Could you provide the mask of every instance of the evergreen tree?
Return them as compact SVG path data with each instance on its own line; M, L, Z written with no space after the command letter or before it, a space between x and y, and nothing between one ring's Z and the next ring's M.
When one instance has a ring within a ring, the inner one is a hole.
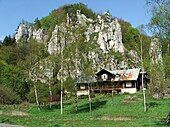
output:
M9 36L6 36L3 41L2 45L8 46L16 44L15 43L15 38L11 38L10 34Z
M41 23L39 19L37 17L34 22L34 28L37 30L41 28Z

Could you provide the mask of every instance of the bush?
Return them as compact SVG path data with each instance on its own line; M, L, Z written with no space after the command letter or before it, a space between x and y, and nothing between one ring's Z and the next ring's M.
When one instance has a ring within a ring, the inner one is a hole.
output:
M1 92L0 97L0 104L17 104L21 102L20 97L14 92L9 88L5 87L1 85L0 88L0 94Z
M41 104L44 103L48 103L49 101L49 89L47 84L43 84L39 82L35 84L37 89L39 103ZM27 96L29 102L31 103L35 103L36 102L35 97L34 87L33 86L28 94L28 98Z

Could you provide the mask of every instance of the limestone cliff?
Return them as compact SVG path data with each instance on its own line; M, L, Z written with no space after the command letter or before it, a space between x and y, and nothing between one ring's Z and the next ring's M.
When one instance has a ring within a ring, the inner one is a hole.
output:
M46 41L48 37L44 30L43 29L39 29L37 30L32 27L34 26L27 25L29 24L23 22L23 23L20 24L17 31L15 35L15 39L17 43L18 43L20 39L24 37L28 40L31 38L33 38L37 40L37 42L38 42L42 43Z
M162 56L161 45L158 39L159 38L153 38L151 42L150 51L151 60L151 64L163 64L163 60Z
M102 49L104 53L111 49L112 50L113 50L116 52L124 53L124 47L122 41L122 36L121 27L117 19L108 20L110 15L111 14L105 13L102 19L102 16L98 15L98 17L95 21L86 17L83 13L82 15L80 10L77 10L77 24L75 24L79 27L81 27L81 25L84 25L86 27L84 35L85 33L86 37L86 42L90 41L90 36L94 34L96 35L93 37L99 45L100 49ZM70 23L70 27L66 30L66 26L62 25L59 26L57 25L54 30L52 34L52 36L48 44L48 51L50 54L57 53L57 50L58 52L60 47L59 44L59 38L63 38L62 37L61 33L64 33L68 31L71 32L71 31L67 30L69 29L72 27L70 22L69 14L67 14L67 25L69 25Z
M77 20L75 25L72 24L71 19L69 16L71 14L67 13L67 23L59 25L57 25L52 33L52 37L48 43L48 52L51 54L61 53L62 47L64 49L67 45L72 43L76 41L73 35L73 29L77 28L78 29L84 28L84 33L81 33L82 35L84 34L85 38L84 43L86 43L90 41L91 43L95 43L99 45L98 51L94 50L89 52L87 57L88 57L92 60L93 64L93 66L92 66L95 70L99 70L101 68L115 69L116 67L114 56L101 59L98 52L101 50L100 54L106 54L110 50L121 53L123 56L124 52L124 46L122 42L122 36L121 27L117 19L111 19L110 13L106 13L102 16L98 15L96 20L94 20L87 18L83 13L82 15L80 10L77 10L76 17L77 15ZM70 36L68 37L70 38L66 40L66 36ZM70 73L74 72L74 70L70 70ZM107 64L105 64L106 62L107 60ZM81 72L81 70L78 71Z
M65 63L69 61L78 61L72 65L63 65L64 67L62 71L62 75L65 79L68 75L74 78L76 74L82 75L82 70L81 65L84 61L82 60L88 61L89 59L92 63L92 67L91 65L92 70L97 71L102 68L106 68L107 69L112 70L120 68L126 68L130 67L126 58L127 56L134 60L132 61L137 64L140 60L136 51L130 51L126 50L122 41L122 33L121 26L117 18L114 18L107 12L102 15L97 15L95 19L89 18L79 10L76 10L76 13L70 12L66 12L65 22L60 23L56 24L55 28L49 33L44 28L35 29L34 26L30 26L24 23L20 24L16 33L15 38L18 43L21 38L24 37L29 41L29 39L34 38L37 42L41 43L45 43L45 44L50 55L61 54L61 52L65 50L65 48L79 40L79 38L83 37L84 44L94 44L98 47L93 48L93 49L86 52L81 56L84 58L77 57L76 54L79 55L75 50L75 54L70 54L70 58L64 59ZM40 74L32 77L36 77L43 82L45 82L44 77ZM58 79L62 78L61 77L61 70L59 70L58 75ZM39 68L43 68L41 63L38 70L42 70ZM45 61L49 64L44 64L44 66L50 64L46 59ZM45 77L52 78L49 76L44 73ZM124 59L119 60L120 56ZM52 75L52 69L53 68L49 67L51 71ZM34 66L32 70L35 70L35 66ZM44 67L46 71L48 67ZM36 64L36 68L38 68L37 66ZM118 56L114 55L117 54ZM61 60L60 63L61 65Z

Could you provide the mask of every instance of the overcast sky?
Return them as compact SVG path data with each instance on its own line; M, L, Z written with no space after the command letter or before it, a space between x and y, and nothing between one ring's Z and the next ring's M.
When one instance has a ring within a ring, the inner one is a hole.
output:
M40 19L43 17L48 15L52 10L57 8L63 5L73 3L81 2L85 4L90 8L96 12L101 13L106 12L108 9L113 16L121 18L129 22L135 27L136 27L142 24L146 24L150 21L150 16L151 15L147 14L147 10L145 0L0 0L0 41L4 36L9 35L13 35L15 32L19 23L20 23L22 19L27 21L32 22L38 17Z

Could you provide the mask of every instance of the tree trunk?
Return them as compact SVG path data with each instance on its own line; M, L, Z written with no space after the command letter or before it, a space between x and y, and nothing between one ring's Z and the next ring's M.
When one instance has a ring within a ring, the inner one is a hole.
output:
M37 90L36 85L34 83L34 88L36 101L37 107L40 112L40 110L39 103Z
M90 91L90 87L88 83L89 92L89 96L88 94L89 98L89 103L90 113L92 109L91 100Z
M90 113L92 109L91 101L91 97L89 92L89 103Z
M75 82L75 110L77 113L78 109L78 105L77 107L78 100L77 91L77 87Z
M49 80L48 86L49 84L49 88L50 98L50 110L52 107L52 99L53 101L52 95L51 84Z

